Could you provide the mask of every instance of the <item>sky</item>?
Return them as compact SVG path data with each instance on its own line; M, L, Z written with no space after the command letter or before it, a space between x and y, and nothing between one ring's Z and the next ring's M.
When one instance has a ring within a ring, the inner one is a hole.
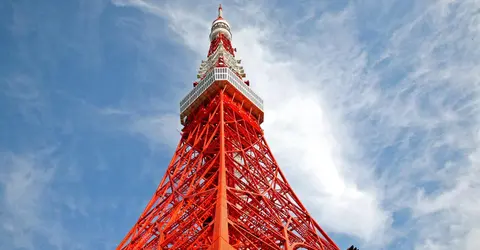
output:
M264 99L265 121L262 125L269 145L292 187L312 215L342 249L354 244L361 249L472 250L480 246L480 83L480 0L371 0L273 1L234 0L222 2L225 17L231 25L233 41L253 90ZM200 63L207 55L209 28L217 13L218 1L90 0L0 1L0 249L114 249L138 218L160 181L180 137L179 102L191 89Z

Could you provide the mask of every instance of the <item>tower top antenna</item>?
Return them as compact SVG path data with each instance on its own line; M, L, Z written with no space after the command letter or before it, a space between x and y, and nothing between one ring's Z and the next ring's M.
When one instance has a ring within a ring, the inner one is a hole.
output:
M224 17L222 16L223 14L223 9L221 4L219 4L218 11L218 17Z

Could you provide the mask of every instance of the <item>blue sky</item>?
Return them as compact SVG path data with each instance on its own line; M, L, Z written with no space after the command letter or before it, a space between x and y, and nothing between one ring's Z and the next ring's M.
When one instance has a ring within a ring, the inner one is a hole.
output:
M222 1L225 16L232 26L233 41L254 91L263 97L266 107L264 128L268 142L293 188L319 223L343 249L352 244L368 249L454 249L471 250L480 245L480 66L480 3L475 0L299 1L294 5L285 1L237 1ZM179 138L178 102L191 89L200 61L207 55L209 27L216 14L217 1L169 1L125 0L97 1L7 1L0 2L0 180L0 249L113 249L133 225L161 179Z

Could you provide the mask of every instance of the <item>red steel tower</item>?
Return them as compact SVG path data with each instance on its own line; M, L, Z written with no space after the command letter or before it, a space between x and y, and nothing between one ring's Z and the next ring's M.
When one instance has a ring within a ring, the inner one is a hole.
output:
M194 83L194 87L180 103L181 122L184 126L181 138L166 172L155 193L136 223L116 249L297 249L311 249L334 250L339 249L307 211L295 194L282 173L269 148L260 125L264 120L263 100L250 89L248 81L244 81L245 74L243 68L235 57L235 51L231 43L232 36L228 22L222 16L222 8L220 5L217 19L213 21L210 36L210 46L207 59L202 61L198 75L199 81Z

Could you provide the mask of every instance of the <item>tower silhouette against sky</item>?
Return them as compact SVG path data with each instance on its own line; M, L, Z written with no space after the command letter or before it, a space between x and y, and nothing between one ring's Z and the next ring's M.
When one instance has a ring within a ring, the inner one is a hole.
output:
M235 50L231 45L232 36L228 22L222 17L222 8L220 5L217 19L213 21L210 36L210 46L207 59L202 62L197 76L200 81L193 83L194 87L180 103L180 118L183 128L181 138L164 176L154 195L136 223L116 249L311 249L334 250L339 249L310 215L295 194L282 173L269 148L260 125L264 120L263 100L250 89L248 81L244 81L245 74L243 68L235 57Z

